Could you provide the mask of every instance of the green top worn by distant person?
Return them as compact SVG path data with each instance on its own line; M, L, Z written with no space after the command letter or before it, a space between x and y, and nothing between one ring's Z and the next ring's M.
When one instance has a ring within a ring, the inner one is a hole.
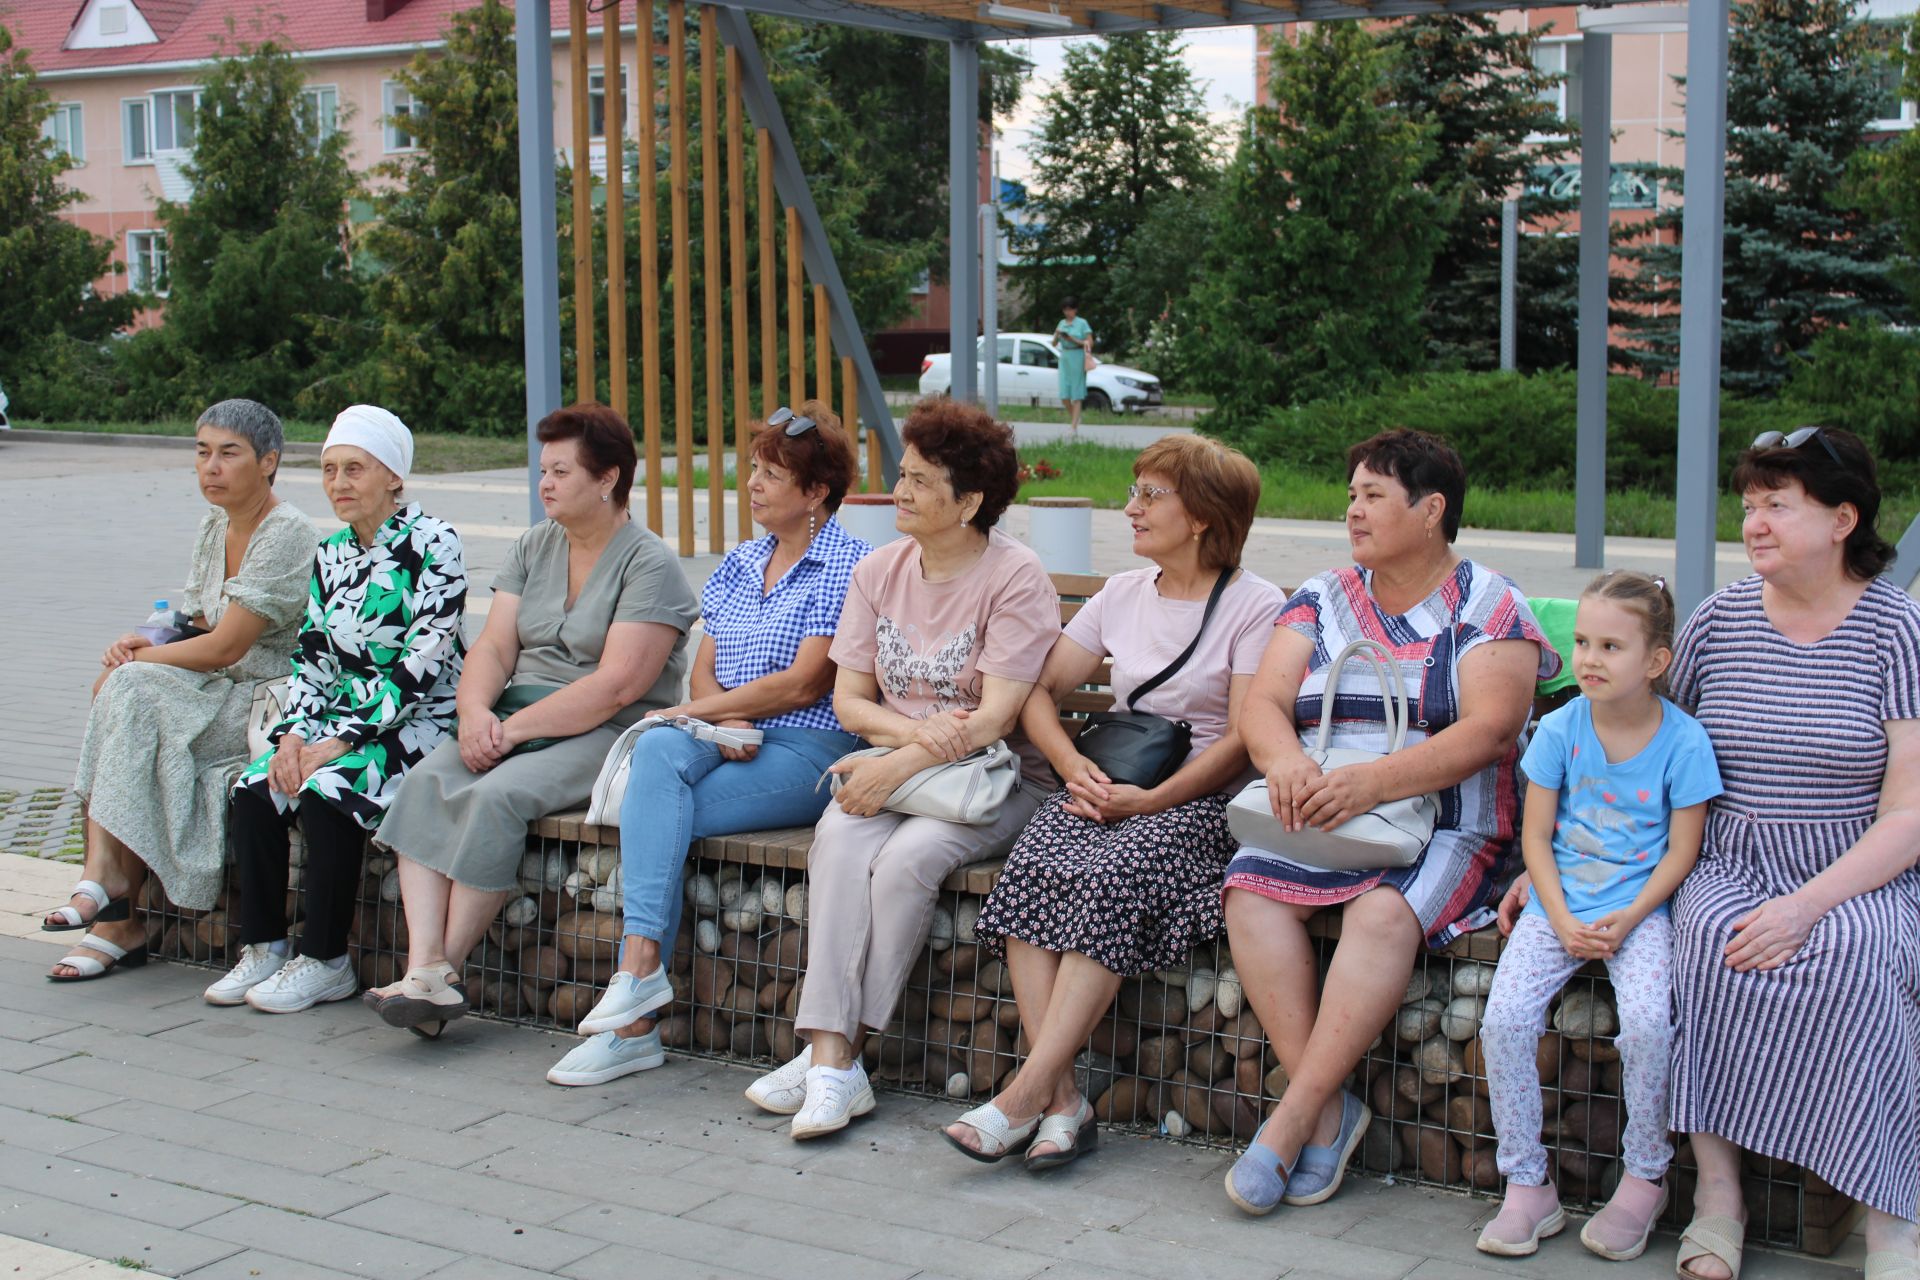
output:
M1076 316L1071 320L1062 320L1054 330L1055 345L1059 355L1058 371L1060 399L1064 402L1085 400L1087 387L1086 378L1085 345L1091 338L1091 327L1084 318Z
M1576 679L1573 673L1573 645L1577 601L1572 599L1546 598L1529 598L1528 603L1540 628L1562 659L1560 670L1554 677L1538 684L1536 693L1543 697L1574 686Z

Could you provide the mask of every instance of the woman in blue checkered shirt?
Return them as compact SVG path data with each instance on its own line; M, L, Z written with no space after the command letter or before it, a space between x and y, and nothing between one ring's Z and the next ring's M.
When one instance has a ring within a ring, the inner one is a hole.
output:
M737 545L708 580L701 599L706 629L691 674L689 703L662 712L765 733L760 746L727 749L677 731L655 730L638 738L621 812L621 876L625 918L621 968L580 1028L591 1036L549 1070L547 1080L560 1085L594 1085L661 1064L665 1058L652 1014L675 999L665 966L677 933L682 899L682 866L693 839L772 827L813 825L831 797L817 782L829 765L860 744L836 719L831 702L836 670L828 655L854 567L872 546L848 533L832 515L857 479L856 455L837 418L824 404L809 401L796 414L782 407L757 427L743 496L766 536Z

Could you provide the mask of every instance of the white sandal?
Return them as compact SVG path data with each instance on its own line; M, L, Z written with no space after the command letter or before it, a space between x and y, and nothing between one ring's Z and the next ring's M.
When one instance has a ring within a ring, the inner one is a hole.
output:
M379 1000L375 1007L381 1018L390 1025L408 1030L429 1039L437 1038L446 1025L471 1011L465 988L448 964L411 969L401 980L396 991Z
M75 886L69 897L85 897L95 904L95 913L90 917L83 917L78 907L69 902L49 911L41 926L42 931L54 932L84 929L98 922L110 923L128 920L131 908L129 901L126 897L111 899L104 886L97 881L82 879ZM61 923L51 923L57 919Z
M1045 1117L1039 1114L1019 1125L1012 1124L1006 1115L990 1102L962 1114L956 1122L974 1128L983 1138L982 1148L975 1149L958 1140L943 1127L940 1131L949 1143L971 1159L987 1163L996 1163L1025 1148L1030 1142L1036 1129Z
M149 955L146 943L127 949L88 933L76 945L79 949L57 962L55 968L64 967L76 970L76 974L68 975L48 972L48 980L58 982L74 982L94 980L122 968L140 968L147 963Z
M1082 1154L1098 1146L1099 1132L1095 1114L1089 1102L1083 1096L1074 1113L1048 1115L1043 1119L1034 1135L1023 1163L1028 1170L1037 1171L1061 1166L1073 1162ZM1052 1152L1035 1153L1034 1148L1042 1144L1050 1144L1055 1148Z

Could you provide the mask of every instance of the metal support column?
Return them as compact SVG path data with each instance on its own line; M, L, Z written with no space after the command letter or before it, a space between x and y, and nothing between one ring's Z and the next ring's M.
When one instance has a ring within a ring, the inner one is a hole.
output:
M886 475L890 485L897 476L901 450L899 436L827 238L745 11L719 6L716 16L722 42L739 53L741 95L751 121L768 134L775 187L783 204L797 213L802 229L803 259L807 276L826 289L830 305L832 345L843 355L854 359L860 412L869 430L879 432ZM853 436L857 425L848 422L847 431Z
M1715 589L1715 570L1723 284L1726 126L1730 0L1688 0L1688 32L1678 405L1678 452L1676 482L1676 560L1674 590L1680 617L1685 618Z
M538 422L562 404L555 181L550 14L545 5L522 4L516 7L516 75L518 111L524 331L530 523L544 518L538 495L540 446L534 434Z
M1518 202L1515 198L1502 202L1501 243L1501 268L1499 302L1499 368L1505 372L1517 369L1517 266L1519 233Z
M950 91L949 99L950 151L950 306L951 394L956 400L971 401L976 396L976 332L979 319L979 247L977 241L978 178L980 149L978 122L979 45L972 40L955 40L949 43Z
M1611 35L1590 31L1584 35L1584 75L1581 104L1581 174L1578 282L1575 567L1596 569L1604 566L1610 249L1610 137Z
M979 205L981 248L982 308L982 401L987 410L997 416L999 409L997 346L997 289L998 249L997 208L992 202Z

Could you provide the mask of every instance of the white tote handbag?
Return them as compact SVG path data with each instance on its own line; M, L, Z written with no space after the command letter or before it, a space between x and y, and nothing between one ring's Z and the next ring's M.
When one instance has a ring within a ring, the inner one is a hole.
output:
M740 729L717 726L690 716L667 717L655 715L646 717L625 729L611 747L593 784L585 822L594 825L614 826L619 823L622 804L628 786L634 749L641 734L653 728L668 727L689 733L698 740L711 742L724 747L741 748L761 745L765 732L755 728Z
M1290 833L1271 808L1267 782L1263 777L1249 785L1229 803L1227 814L1230 831L1242 845L1270 852L1302 865L1334 870L1364 870L1403 867L1414 864L1432 838L1438 809L1437 797L1429 793L1385 802L1327 832L1311 826ZM1409 715L1405 690L1396 673L1391 652L1378 642L1362 638L1347 645L1331 663L1322 698L1322 712L1315 745L1304 753L1324 771L1379 760L1403 747ZM1386 753L1328 746L1336 690L1345 662L1356 653L1368 659L1380 683L1390 744Z
M980 825L992 821L1018 784L1021 772L1021 760L1003 739L955 761L937 764L917 772L896 788L882 807L888 811L969 825ZM865 748L841 757L841 762L890 754L894 748ZM844 783L844 774L830 773L822 776L836 795Z
M269 737L272 730L285 718L290 689L291 676L256 683L247 721L247 748L250 760L256 759L274 749Z

